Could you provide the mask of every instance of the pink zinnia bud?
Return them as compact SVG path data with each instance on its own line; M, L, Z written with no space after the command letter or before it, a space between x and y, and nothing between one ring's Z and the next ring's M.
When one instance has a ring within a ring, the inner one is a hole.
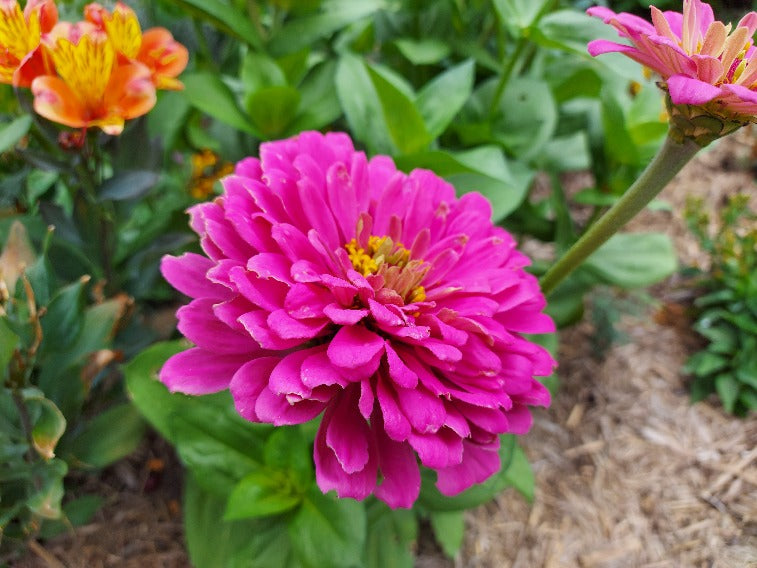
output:
M673 105L703 107L707 115L741 124L754 121L757 114L757 54L752 39L757 26L757 13L751 12L744 16L734 28L714 19L712 8L700 0L683 0L683 13L669 11L663 12L651 5L652 23L629 13L618 14L605 7L590 7L588 14L599 18L616 28L620 36L630 40L631 45L596 39L588 44L588 52L594 56L610 52L620 52L659 74L664 82L663 86L668 92ZM689 120L702 114L702 112L680 109ZM717 135L727 134L727 129Z
M526 433L532 421L528 405L549 405L549 392L533 377L550 375L555 363L545 350L521 335L554 331L553 321L542 312L546 303L535 278L522 269L529 263L506 230L492 225L490 204L479 194L470 192L457 200L453 187L428 170L401 173L387 156L366 159L346 134L307 132L287 140L260 145L260 159L246 158L224 182L224 196L190 208L191 226L200 236L205 256L190 253L162 259L162 273L171 284L194 300L178 311L178 329L197 346L169 358L159 376L170 390L199 395L230 388L238 412L248 420L282 425L302 423L324 413L313 449L317 483L323 491L335 490L339 496L361 499L373 494L393 507L410 507L417 498L421 482L418 462L437 471L437 486L443 494L454 495L499 471L499 433Z

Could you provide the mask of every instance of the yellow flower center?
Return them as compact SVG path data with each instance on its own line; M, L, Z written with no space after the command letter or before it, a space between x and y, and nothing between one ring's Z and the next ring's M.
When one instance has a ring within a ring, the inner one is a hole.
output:
M39 17L36 11L31 13L29 21L26 20L18 4L14 2L13 6L5 4L0 8L0 83L11 83L14 72L23 58L39 44L41 35Z
M361 247L355 238L345 245L350 260L354 268L364 276L378 275L384 278L384 287L393 289L408 303L421 302L425 300L426 296L424 287L420 283L430 267L421 259L410 260L410 251L399 242L395 242L388 236L381 237L372 235L369 239L366 247Z
M59 38L52 54L56 69L61 77L90 109L96 108L101 102L111 75L115 59L115 52L112 45L104 34L82 35L77 45L65 38Z

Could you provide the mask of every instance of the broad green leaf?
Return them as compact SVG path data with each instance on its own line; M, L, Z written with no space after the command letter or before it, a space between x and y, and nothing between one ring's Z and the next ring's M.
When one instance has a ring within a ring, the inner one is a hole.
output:
M72 526L76 527L84 525L90 522L95 514L102 506L104 502L104 497L97 495L86 495L69 501L62 507L63 519L46 521L40 529L39 538L48 539L70 530Z
M321 38L327 37L350 24L368 16L386 6L385 0L324 0L321 4L321 12L311 16L306 16L293 19L282 27L268 44L268 51L276 56L294 52L311 45Z
M314 481L313 472L312 437L307 437L303 432L301 427L295 426L280 426L275 429L266 441L263 451L264 463L271 468L288 472L292 481L298 489L303 491L310 487Z
M28 132L32 124L32 119L31 115L23 115L8 123L0 125L0 154L12 149Z
M82 329L84 318L84 288L89 279L88 277L82 277L77 281L61 289L51 300L44 315L41 320L43 339L39 352L40 359L54 352L59 352L71 348Z
M362 142L371 154L394 154L394 147L387 126L383 118L383 111L382 106L366 66L358 56L348 52L343 54L339 61L336 74L336 84L337 94L351 131L356 139Z
M190 14L194 14L209 22L224 32L233 35L257 50L262 50L262 42L259 34L248 15L231 4L220 0L172 0L186 9Z
M34 169L34 170L30 171L26 180L27 190L27 196L30 203L36 202L59 178L59 174L56 172L46 172Z
M501 467L499 471L482 483L473 486L459 494L451 497L442 495L434 485L435 475L432 471L424 468L421 470L422 478L421 492L417 503L429 511L449 512L470 509L487 502L491 500L506 487L515 485L509 472L516 455L517 448L516 435L500 435L501 442L499 452Z
M417 95L415 103L424 121L431 138L436 138L443 133L467 100L472 91L474 78L474 65L472 61L467 61L449 69L436 77L424 86Z
M289 125L288 134L294 134L305 130L322 129L335 121L341 116L342 111L336 89L335 80L337 66L335 61L327 61L311 70L298 88L302 96L299 106L299 111L293 122Z
M284 518L271 518L237 521L223 521L225 500L205 491L191 472L186 477L184 496L184 527L187 546L192 564L196 568L294 568L300 568L304 566L294 558Z
M409 154L420 151L428 145L432 138L426 127L422 116L412 100L382 74L372 67L368 66L368 73L381 105L385 124L395 146L403 154Z
M264 438L263 432L269 432L269 427L254 425L245 421L236 414L229 396L224 398L228 401L225 407L209 404L201 399L183 412L170 417L169 424L177 450L182 460L197 476L197 481L207 490L215 492L220 495L228 495L241 479L261 465L262 458L261 454Z
M401 38L394 41L395 45L403 56L407 59L414 65L424 65L437 63L450 55L451 50L448 44L437 38L423 38L419 39L411 38Z
M407 171L414 168L429 168L454 185L460 194L475 190L481 193L492 203L492 220L497 223L518 207L525 197L535 174L516 162L507 162L501 150L493 146L484 146L463 152L455 153L440 150L407 156L398 157L396 161L399 167Z
M215 74L208 72L199 72L183 76L182 79L185 85L186 96L190 103L210 116L218 120L256 137L260 137L258 132L246 114L241 110L231 89Z
M677 268L677 259L670 237L660 233L617 233L586 260L586 267L604 282L626 288L633 288L651 285L671 275Z
M360 566L366 534L366 517L364 504L350 499L337 499L333 494L325 495L316 487L312 487L299 509L292 518L287 527L294 552L299 561L305 566L315 568L326 566L335 568Z
M105 181L99 189L98 198L100 202L111 200L115 201L128 200L134 200L144 196L153 188L159 179L159 175L156 172L141 170L135 171L127 171L121 172Z
M511 460L505 472L505 476L509 486L512 486L528 500L532 501L534 497L535 481L532 468L522 448L516 443L514 447Z
M13 353L17 347L20 339L18 335L11 329L5 316L0 316L0 380L4 381L8 366L11 360Z
M696 353L688 359L684 367L684 372L692 374L696 376L703 377L709 376L726 368L729 363L729 359L720 355L704 350Z
M40 456L47 460L52 459L55 455L55 449L58 442L66 429L66 419L58 408L51 400L44 398L38 398L32 403L36 408L38 415L34 423L31 436L34 448Z
M544 80L520 77L511 80L503 93L499 106L500 112L495 119L492 126L495 140L504 145L507 150L524 161L534 157L553 136L557 125L557 107L548 85Z
M430 521L436 540L441 546L446 555L452 559L456 556L462 544L465 530L464 511L438 512L439 511L430 513Z
M292 87L282 85L261 88L247 97L246 104L249 115L254 125L261 133L265 139L272 139L281 136L294 119L298 111L301 97L299 91Z
M590 57L586 49L588 42L597 39L606 39L613 40L617 38L615 31L600 20L573 9L563 9L547 14L533 27L529 31L529 39L534 42L544 47L561 50L579 55L588 59ZM561 60L567 59L563 56Z
M625 115L619 101L613 95L610 89L606 88L601 91L602 113L602 123L605 136L605 150L609 158L620 164L637 164L639 160L638 148L627 129Z
M63 479L67 472L68 468L65 462L59 459L53 459L41 465L35 474L35 492L27 499L26 506L34 513L45 519L59 519L62 513L61 504L64 492Z
M728 412L733 413L735 409L736 403L739 397L739 393L741 386L738 380L730 373L719 374L715 379L715 387L724 407Z
M411 549L417 538L418 524L413 511L400 509L393 510L381 501L372 500L366 503L367 517L367 534L365 548L365 568L412 568L414 564L414 556Z
M249 518L265 517L285 512L295 508L302 500L302 496L293 485L290 475L286 471L264 468L250 473L244 477L233 489L228 499L224 520L235 520Z
M158 95L156 106L147 114L147 132L150 139L159 138L164 149L174 148L177 138L185 126L190 105L184 91L164 91Z
M253 93L263 88L275 86L283 86L287 85L287 80L282 70L276 62L270 57L262 53L254 52L249 52L245 57L242 63L240 74L240 78L244 86L246 92Z
M534 24L540 12L550 0L493 0L494 7L502 25L506 26L513 32L522 32Z
M84 429L79 432L66 448L82 467L103 468L125 457L134 451L142 440L145 430L145 422L134 405L127 403L111 408L99 414L85 425Z

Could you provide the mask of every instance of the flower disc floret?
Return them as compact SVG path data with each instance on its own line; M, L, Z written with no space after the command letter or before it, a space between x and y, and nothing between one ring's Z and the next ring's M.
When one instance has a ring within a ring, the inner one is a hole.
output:
M307 132L287 140L260 145L260 159L246 158L223 183L224 195L190 209L191 227L198 233L204 253L164 257L161 268L166 280L193 300L178 311L178 329L196 346L170 358L161 370L160 378L171 390L200 395L229 388L238 412L248 420L283 425L301 423L322 415L314 447L316 481L323 491L335 490L339 496L361 499L373 494L393 507L410 507L420 492L420 464L436 471L439 491L453 496L499 471L499 433L525 433L531 425L530 405L548 405L550 393L533 377L549 375L555 363L543 348L527 340L522 334L552 332L554 323L543 312L545 302L535 278L522 269L529 263L506 230L492 225L490 204L476 192L456 198L452 186L425 169L402 174L388 157L366 158L345 134Z

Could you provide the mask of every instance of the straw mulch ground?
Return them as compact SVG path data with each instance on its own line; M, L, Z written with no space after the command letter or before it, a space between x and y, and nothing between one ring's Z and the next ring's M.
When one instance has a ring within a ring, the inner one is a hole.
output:
M534 428L523 442L536 474L536 500L530 505L512 490L468 515L468 532L459 558L452 563L433 553L420 555L418 567L584 567L695 567L736 568L757 567L757 416L742 420L730 418L712 401L691 406L680 367L697 342L688 330L681 306L675 303L683 294L674 278L654 291L656 302L640 304L636 315L625 317L619 326L628 339L610 348L603 359L597 357L592 326L587 322L563 333L559 361L562 386L550 410L537 412ZM98 485L108 501L93 523L69 535L35 548L18 567L188 567L181 532L177 467L168 452L153 443L136 458L108 472ZM720 144L691 163L661 197L674 204L673 212L644 213L633 225L633 230L662 230L673 236L682 264L703 263L704 259L684 230L679 212L687 194L702 195L713 210L726 195L743 189L755 194L752 174L742 165L749 162L754 135L746 131ZM157 492L144 491L155 466L157 462L167 466Z

